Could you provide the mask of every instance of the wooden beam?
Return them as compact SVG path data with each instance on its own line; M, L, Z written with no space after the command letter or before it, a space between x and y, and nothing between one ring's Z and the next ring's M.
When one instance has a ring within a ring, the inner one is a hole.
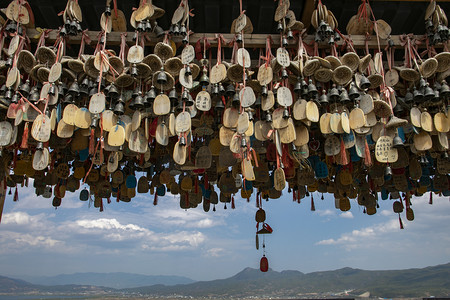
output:
M273 48L276 48L280 46L280 36L275 34L270 35L262 34L244 34L245 46L247 48L265 48L267 36L271 36L273 43ZM207 38L212 47L217 47L217 42L216 35L212 33L195 33L190 36L190 43L195 44L199 39ZM107 35L107 45L114 46L120 45L121 39L121 32L113 32ZM359 49L363 49L365 46L366 37L362 35L350 36L354 44L354 48ZM40 33L34 29L27 29L27 34L32 43L37 43L39 39ZM162 38L158 38L153 34L149 34L144 45L149 46L153 46L160 41L162 41ZM92 46L95 46L95 44L98 39L99 31L88 31L87 34L92 40ZM47 44L53 44L58 37L57 30L54 30L49 33ZM81 35L69 37L68 42L70 44L81 44ZM377 40L375 36L373 36L368 41L368 47L372 49L378 48ZM132 46L136 42L133 40L134 32L128 32L126 39L127 44ZM393 41L395 46L401 47L399 35L394 35L390 37ZM221 34L228 41L232 41L236 35L233 34ZM303 40L310 45L314 40L314 36L308 35ZM288 48L296 48L298 44L295 40L289 42ZM383 50L387 45L387 40L380 40L381 45L380 46ZM319 48L324 49L330 46L326 43L320 43ZM178 36L179 37L172 37L175 43L181 42L182 38ZM341 39L337 44L337 47L342 46L343 42ZM227 43L221 47L232 47L232 44ZM419 47L422 48L426 48L426 44L422 43ZM421 39L423 36L413 36L417 39ZM440 44L437 48L443 48Z

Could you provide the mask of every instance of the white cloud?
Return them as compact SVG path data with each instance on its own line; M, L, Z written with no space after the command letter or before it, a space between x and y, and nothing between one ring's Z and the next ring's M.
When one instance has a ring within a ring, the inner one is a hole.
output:
M341 212L340 217L344 218L353 219L354 217L351 211L347 211L342 213Z
M335 216L336 214L336 212L332 210L328 209L324 210L317 210L316 213L320 216L322 217L327 216Z
M225 253L225 249L221 248L211 248L206 251L206 255L212 257L220 257L224 255Z

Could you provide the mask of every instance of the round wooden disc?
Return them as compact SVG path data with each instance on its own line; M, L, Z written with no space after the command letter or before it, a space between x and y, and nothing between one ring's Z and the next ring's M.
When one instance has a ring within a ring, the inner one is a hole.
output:
M61 63L57 62L51 67L48 78L48 80L51 84L52 83L56 82L60 78L62 71L62 67Z
M399 79L399 75L397 70L393 69L386 71L385 77L386 85L392 87L393 87L398 83Z
M142 47L138 45L133 45L131 48L130 46L127 57L128 62L133 64L137 64L143 61L144 57L144 51Z

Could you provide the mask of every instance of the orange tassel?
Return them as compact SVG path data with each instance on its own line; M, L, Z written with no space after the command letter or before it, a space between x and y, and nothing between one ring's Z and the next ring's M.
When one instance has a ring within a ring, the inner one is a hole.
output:
M28 142L29 130L29 126L28 122L26 122L24 128L24 130L20 147L22 149L27 149L28 147Z
M95 129L93 128L92 127L90 135L89 152L90 155L94 155L94 137Z
M364 162L366 166L371 166L372 164L370 151L366 138L365 140L365 155Z
M401 218L399 213L399 217L400 229L404 229L403 223L401 219Z
M315 211L315 206L314 202L313 195L311 195L311 211Z
M342 137L341 140L341 148L340 146L341 150L340 152L341 158L341 165L347 165L348 163L345 147L345 145Z
M155 205L156 207L158 200L158 196L156 192L155 195L153 205Z

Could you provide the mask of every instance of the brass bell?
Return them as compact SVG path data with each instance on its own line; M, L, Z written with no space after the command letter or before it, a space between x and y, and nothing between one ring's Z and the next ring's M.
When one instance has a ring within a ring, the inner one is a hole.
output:
M238 33L236 36L236 42L239 44L241 44L243 40L242 41L242 37L241 33Z
M91 128L95 128L97 127L99 118L95 116L93 117L92 117L90 126Z
M219 95L219 88L218 84L214 84L211 90L211 94L215 96Z
M417 103L422 101L424 96L421 90L414 87L413 96L414 102L416 102Z
M265 116L266 123L267 122L272 122L272 116L270 112L268 112Z
M130 69L130 75L133 77L137 77L138 75L138 70L136 64L133 64ZM158 77L159 79L159 76Z
M282 79L287 79L288 77L288 73L286 69L284 67L281 72L281 75Z
M13 60L11 56L9 57L8 57L5 63L5 65L8 69L9 68L12 66L13 62Z
M5 92L4 98L8 100L11 100L13 96L13 92L11 88L7 88L9 89Z
M71 85L68 91L68 93L75 97L80 93L80 89L78 84L76 79Z
M424 97L424 101L428 101L433 99L435 96L434 90L430 87L428 83L427 83L425 88Z
M20 93L25 97L29 97L28 96L30 92L31 88L29 84L29 79L27 79L19 88Z
M107 5L105 9L105 12L104 12L106 16L110 16L111 14L111 9L110 5Z
M192 75L192 71L189 65L186 65L185 70L185 75L189 76Z
M311 79L309 79L308 90L308 95L310 99L313 99L317 97L318 93L316 86L313 84Z
M187 31L185 26L186 25L182 24L180 30L180 35L185 36L187 35Z
M206 67L203 71L202 75L199 80L201 86L205 86L209 85L209 79L206 73L207 73L206 69Z
M142 92L140 90L139 92L135 99L134 100L134 105L135 109L139 110L143 108L144 108L144 100L142 96Z
M446 81L444 79L441 84L440 93L441 96L445 98L447 98L450 94L450 89Z
M282 45L283 47L287 47L289 45L288 40L285 35L284 37L283 35L282 41Z
M116 86L115 85L111 83L109 86L108 92L107 95L109 97L112 99L117 99L119 97L119 93Z
M60 35L60 36L64 37L67 33L67 30L65 26L62 26L62 27L59 33Z
M331 45L332 45L336 42L335 41L334 35L331 35L328 40L328 44Z
M225 96L225 89L222 83L219 83L219 94L223 96L224 94Z
M267 85L265 85L261 87L261 94L263 97L267 97L268 95L268 90Z
M51 84L49 90L48 89L48 94L54 96L56 92L56 88L54 84Z
M338 101L340 97L338 89L337 89L335 84L334 83L331 90L329 90L328 97L331 101L336 102Z
M36 150L43 150L44 148L44 147L42 142L37 142L36 146Z
M342 89L342 91L340 95L340 102L345 105L351 101L351 100L346 90L347 89Z
M92 87L89 91L89 97L91 97L96 94L97 94L98 90L96 87Z
M327 23L323 20L321 20L319 24L319 31L324 32L326 32L327 27Z
M220 112L224 110L225 107L221 99L219 98L217 98L215 108L214 108L215 110Z
M115 105L114 109L114 113L119 116L124 114L124 110L125 111L123 99L120 97L119 97Z
M144 32L145 30L145 24L142 22L138 22L137 27L138 28L136 28L138 32Z
M300 95L302 91L301 79L299 77L298 80L294 86L293 91L298 95Z
M58 95L59 99L65 98L64 97L65 93L66 95L67 90L67 86L64 82L60 82L58 85Z
M253 121L254 119L253 113L252 109L249 109L247 112L249 117L249 121Z
M181 136L179 141L179 145L182 146L186 146L186 140L184 136Z
M155 24L153 28L154 28L154 32L157 38L160 38L164 36L165 34L165 32L162 27L160 27L155 21Z
M14 93L11 99L11 102L14 103L18 103L19 99L19 95L16 91L16 93Z
M188 92L188 98L186 102L186 106L187 106L189 107L194 105L195 104L194 100L190 94Z
M279 33L283 32L283 29L284 31L283 25L281 21L279 21L277 25L277 30Z
M69 104L73 103L73 97L72 95L67 93L68 94L65 94L63 103L65 104ZM32 93L29 100L33 102L37 102L39 99L39 94L37 93ZM37 94L37 98L36 96Z
M77 23L75 19L71 21L70 26L70 31L74 32L75 34L77 31Z
M290 40L294 39L293 33L291 29L289 28L287 32L287 38Z
M145 32L150 32L152 31L152 27L150 21L147 20L145 24Z
M153 102L155 100L156 96L156 92L154 86L152 86L149 91L148 91L146 95L148 100L148 101Z
M226 89L225 93L227 97L231 97L236 93L235 88L233 84L229 84Z
M367 77L363 74L362 75L360 83L360 87L362 90L366 90L366 89L370 88L371 83L370 82Z
M188 101L189 98L189 94L187 90L185 89L182 93L181 99L183 100L181 101Z
M360 94L354 82L352 82L350 86L350 88L348 94L349 98L353 101L360 96Z
M260 108L261 106L261 96L258 96L256 99L256 100L253 106L256 108Z
M406 104L409 104L413 102L414 98L414 97L409 88L408 87L406 94L405 93L405 98L404 100Z
M328 98L326 94L326 91L324 90L322 90L322 94L319 98L319 104L322 106L327 106L329 103Z
M240 101L239 94L237 93L235 93L232 100L232 105L235 107L239 107L240 105Z
M175 36L179 35L180 32L178 24L174 24L172 30L174 35L177 35Z
M158 73L157 78L157 83L161 85L163 85L167 83L167 76L164 70L162 68L161 71Z
M189 43L188 35L185 35L182 40L182 42L185 46L186 45Z
M241 138L241 148L247 148L247 142L245 137Z
M403 147L404 145L403 141L402 140L399 136L397 132L393 140L393 147L398 149L399 148Z
M286 106L283 112L283 118L285 119L289 119L290 115L289 116L289 112L287 108Z
M388 165L387 164L384 175L385 177L389 177L392 176L392 168Z
M177 101L178 103L178 98L177 93L175 88L173 88L169 93L169 95L168 96L171 102L172 106L176 105Z

